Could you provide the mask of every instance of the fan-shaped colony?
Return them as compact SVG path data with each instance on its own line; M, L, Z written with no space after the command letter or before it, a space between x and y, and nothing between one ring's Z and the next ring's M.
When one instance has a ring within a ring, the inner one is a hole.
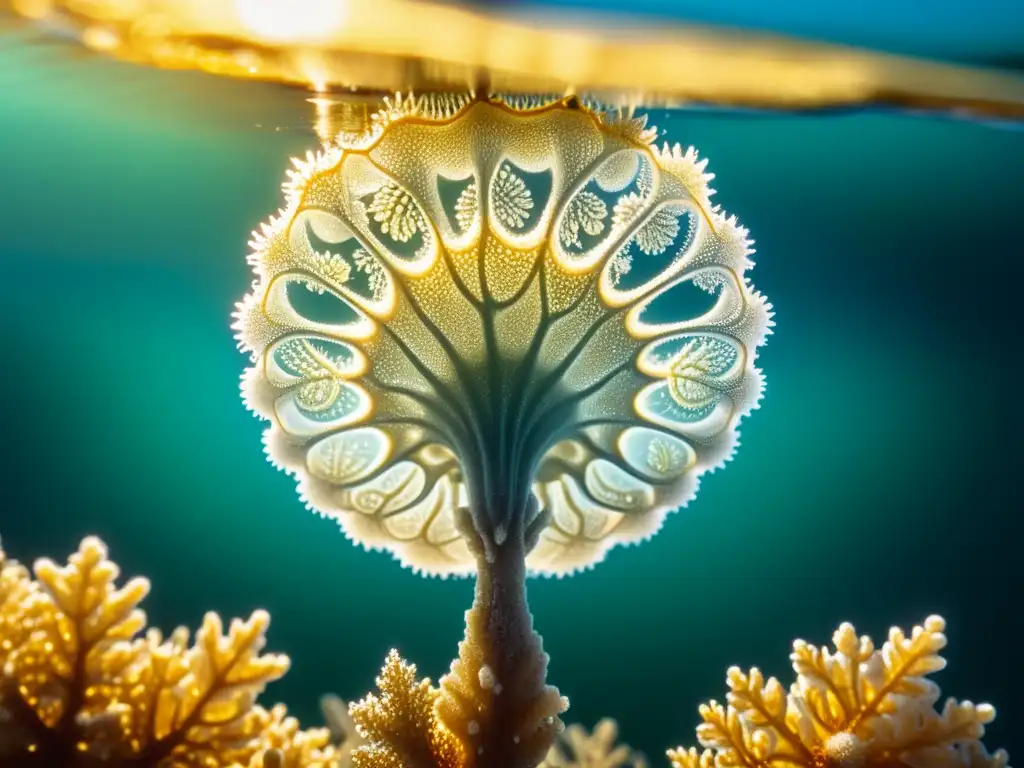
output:
M272 423L264 438L271 460L298 477L301 496L316 510L338 518L347 535L366 546L387 548L412 567L437 574L473 571L475 558L462 521L469 520L485 546L501 545L510 535L524 538L531 570L559 574L598 562L612 545L648 538L669 512L694 496L700 474L728 459L736 444L738 421L756 405L763 387L754 357L770 326L770 306L747 282L751 249L746 230L710 204L709 176L693 150L654 147L644 120L588 108L572 98L544 103L465 97L392 100L363 134L340 136L336 144L298 164L286 188L288 203L253 242L256 282L236 313L240 342L255 360L242 382L247 404Z

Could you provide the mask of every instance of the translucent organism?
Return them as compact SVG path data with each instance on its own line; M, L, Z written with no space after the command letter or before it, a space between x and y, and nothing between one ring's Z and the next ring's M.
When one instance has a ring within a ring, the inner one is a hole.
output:
M360 131L340 134L333 144L297 163L286 185L287 205L253 236L254 289L237 307L235 329L254 362L243 377L243 398L270 425L264 439L269 459L297 477L300 495L313 509L336 518L348 536L367 547L388 549L408 566L429 574L477 573L476 593L458 655L431 698L417 687L405 698L432 717L405 718L357 751L357 765L427 767L433 749L443 765L533 768L549 753L568 703L546 680L547 657L533 628L525 593L526 571L563 574L594 564L615 544L640 541L656 532L666 514L692 498L701 474L726 462L737 444L737 424L758 402L764 385L754 358L771 325L770 307L747 281L751 250L746 230L710 204L709 176L693 150L651 146L656 134L643 117L583 105L578 99L397 95ZM409 671L390 659L382 683L401 689ZM406 731L419 724L412 742L386 738Z
M887 642L878 649L867 635L859 637L851 624L843 623L833 635L834 650L796 640L790 658L797 678L788 693L775 678L766 679L756 667L746 673L736 666L727 671L727 706L712 701L699 707L703 721L696 733L705 751L675 749L668 754L674 768L761 768L768 765L795 768L878 768L901 765L916 768L1007 768L1008 754L1001 749L990 755L980 741L995 714L993 706L949 699L936 710L941 691L928 675L945 668L945 659L938 654L946 646L945 621L932 615L908 635L896 626L890 630Z
M242 383L246 404L272 423L264 438L270 460L298 477L301 497L314 509L337 518L349 537L369 547L390 549L404 564L431 574L472 573L477 566L459 516L463 508L486 550L508 541L536 572L562 574L596 563L614 544L636 542L656 532L666 514L694 496L700 475L728 460L736 444L736 424L759 401L763 382L754 360L770 324L770 307L747 281L751 249L746 230L710 204L709 176L693 150L652 146L655 133L640 119L593 111L573 101L406 97L391 101L366 133L341 136L338 143L298 164L287 186L287 206L254 237L252 258L257 283L236 312L239 339L255 360ZM525 548L526 531L534 531L536 546Z

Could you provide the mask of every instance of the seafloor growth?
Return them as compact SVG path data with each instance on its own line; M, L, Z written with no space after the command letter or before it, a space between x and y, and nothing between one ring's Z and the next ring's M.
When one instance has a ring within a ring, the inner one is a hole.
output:
M797 639L791 658L798 677L788 693L775 678L766 679L755 667L748 674L733 666L726 675L730 689L725 706L713 701L699 708L703 721L696 733L704 749L673 749L667 754L674 768L1008 768L1008 754L1001 749L990 755L981 742L985 726L996 717L993 706L949 699L937 710L941 689L927 677L947 663L939 654L946 644L943 619L932 615L908 637L900 628L892 628L887 642L877 650L869 637L858 637L850 624L843 624L834 635L835 650L817 648ZM488 765L469 756L433 759L426 751L417 759L408 751L399 762L389 762L394 734L401 733L402 744L436 738L438 724L431 707L439 693L426 680L416 681L415 670L393 652L378 683L384 700L407 702L417 696L418 706L381 706L381 699L373 696L352 708L358 722L366 728L371 742L355 752L355 765L360 768L447 768ZM565 730L560 745L550 751L541 768L618 768L636 760L625 747L614 748L615 728L606 721L590 737L576 726Z
M592 732L577 724L567 726L558 736L556 742L538 768L649 768L643 756L630 750L628 746L617 743L618 725L612 718L605 718L598 723ZM349 768L354 765L353 754L359 747L367 746L367 740L358 730L348 704L335 695L325 695L321 700L321 709L339 758L339 768ZM415 673L409 665L402 665L397 655L391 655L386 663L386 670L394 674L404 671L409 674L413 687L424 683L415 679ZM366 701L354 708L362 716L372 716L371 711L380 714L380 704L373 704L368 711ZM363 749L359 754L362 760L373 757ZM382 678L377 685L389 686Z
M1007 768L1008 756L1002 749L990 755L980 741L996 712L991 705L948 699L939 711L940 688L927 676L945 667L946 661L939 654L946 644L944 619L931 615L908 636L896 626L890 630L888 640L877 650L869 636L858 637L853 626L844 622L833 635L834 650L797 640L790 657L797 678L788 693L774 677L766 680L756 667L745 673L736 666L727 671L727 706L713 700L699 709L703 721L696 734L705 751L675 749L668 754L675 768L832 768Z
M225 636L217 614L208 614L190 647L187 631L180 627L165 642L155 629L146 630L140 606L149 584L139 577L117 586L118 572L98 538L86 538L64 568L46 559L36 562L34 580L26 568L0 554L0 768L440 768L483 768L493 763L472 750L472 720L461 733L449 730L440 714L446 694L392 651L377 681L378 691L349 708L327 696L322 705L330 729L302 731L281 705L266 711L254 701L265 685L285 673L289 661L281 655L260 655L269 618L263 611L233 623ZM931 617L908 637L896 627L880 650L846 623L834 634L835 651L796 641L792 657L798 680L787 695L775 678L765 681L758 670L729 669L728 707L712 702L699 708L704 721L697 734L706 751L675 749L668 754L675 768L1008 768L1004 750L990 755L979 741L995 714L993 707L949 700L938 712L939 688L926 676L946 665L939 653L945 644L943 619ZM565 729L547 755L532 764L544 768L642 768L642 759L616 743L615 723L602 720L590 735L577 725ZM502 690L484 668L474 665L480 687L500 697Z
M254 287L235 313L239 341L254 359L242 382L246 404L271 423L264 440L271 461L298 477L300 496L314 509L337 518L348 536L368 547L388 549L410 567L433 574L477 573L477 590L458 658L442 681L435 714L446 732L488 768L525 768L539 764L555 740L566 703L546 681L547 660L526 605L526 571L565 574L600 561L610 547L653 536L666 515L693 497L701 474L724 463L736 448L738 421L757 404L764 386L754 358L771 325L769 304L747 282L751 250L746 230L710 203L709 176L693 150L652 146L657 133L640 117L588 108L575 98L519 100L465 96L392 99L362 132L344 135L298 165L286 186L287 204L253 239ZM419 746L452 754L447 740Z
M216 613L207 613L190 646L188 630L180 627L165 639L157 629L146 629L146 617L139 607L150 586L142 577L117 585L119 570L97 538L87 538L63 568L45 558L34 565L34 580L26 567L0 556L0 768L336 768L339 758L326 729L302 731L281 705L266 711L254 702L266 684L284 675L289 663L286 656L260 653L270 617L258 610L247 621L233 620L226 633Z
M618 728L617 722L609 717L599 721L591 733L578 724L569 725L559 736L555 745L539 768L647 768L646 760L641 756L632 752L627 745L617 744Z

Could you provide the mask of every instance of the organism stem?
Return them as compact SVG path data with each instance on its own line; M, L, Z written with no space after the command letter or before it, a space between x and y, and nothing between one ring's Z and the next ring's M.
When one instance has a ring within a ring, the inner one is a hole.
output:
M557 716L567 708L567 703L546 680L548 656L543 649L541 637L534 629L526 595L526 555L535 540L539 515L528 525L524 515L513 515L511 530L484 543L485 536L472 536L479 566L473 605L466 615L466 635L450 674L441 679L442 697L437 707L441 720L467 747L471 765L493 768L533 768L543 760L563 725Z

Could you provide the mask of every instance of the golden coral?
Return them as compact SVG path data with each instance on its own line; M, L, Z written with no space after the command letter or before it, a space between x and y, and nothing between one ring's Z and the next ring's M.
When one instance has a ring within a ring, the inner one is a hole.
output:
M467 612L467 636L460 645L460 654L437 688L428 678L418 679L416 667L401 658L397 651L391 650L376 681L379 693L370 695L350 708L351 715L365 743L352 750L352 765L356 768L485 768L496 763L493 749L482 745L489 742L487 729L499 720L501 729L509 730L505 717L525 712L510 728L515 734L507 745L500 749L502 764L539 766L561 724L557 716L569 705L553 688L544 687L539 696L527 698L518 688L523 686L522 680L510 680L506 689L484 662L486 645L481 639L484 633L475 628L483 611L475 609ZM528 700L530 705L503 710L502 696L512 700ZM619 763L596 764L602 767L615 768Z
M714 701L699 707L703 721L696 734L705 751L676 749L668 753L674 768L759 768L789 766L800 768L868 768L903 765L915 768L1007 768L1008 756L1002 749L990 755L980 741L986 725L994 719L995 709L989 705L948 699L940 711L936 709L941 690L926 676L945 667L945 661L939 654L946 644L944 619L933 615L908 635L898 628L891 628L887 642L877 650L869 637L858 637L852 624L843 623L833 635L834 650L797 640L790 658L798 678L787 694L776 678L765 679L756 667L745 673L736 666L727 671L727 707Z
M357 768L463 768L471 764L465 747L438 719L435 707L440 694L428 678L418 679L416 667L402 659L394 649L387 656L384 668L376 681L379 693L370 695L350 708L350 712L361 734L369 742L352 752L353 764Z
M0 557L0 766L133 766L153 768L333 768L340 765L326 730L302 731L282 706L268 711L254 704L266 684L284 675L289 663L285 655L261 654L270 617L258 610L246 621L234 620L225 633L220 617L208 612L191 645L187 630L181 627L165 639L155 628L141 635L147 622L139 605L150 589L148 581L139 577L117 587L119 572L99 538L88 537L62 568L46 558L34 564L34 581L25 567Z
M616 721L610 718L605 718L598 722L591 734L586 729L577 724L569 725L559 737L557 742L539 768L646 768L646 761L638 754L633 753L627 745L617 745L618 727Z

